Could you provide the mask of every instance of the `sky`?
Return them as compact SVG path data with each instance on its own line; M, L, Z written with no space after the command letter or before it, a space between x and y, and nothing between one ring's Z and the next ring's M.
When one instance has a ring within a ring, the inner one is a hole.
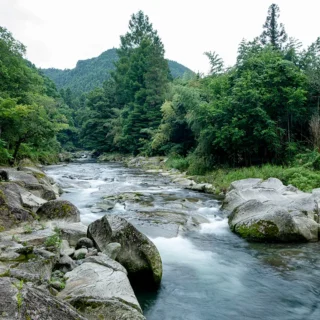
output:
M5 27L20 41L27 47L27 58L38 67L45 68L53 67L62 69L75 67L77 61L99 56L105 50L119 46L120 36L127 32L130 16L141 9L147 15L161 38L166 50L166 58L177 61L197 72L207 73L209 69L208 59L204 55L204 51L215 51L222 57L227 66L235 64L238 45L243 38L250 40L261 34L263 25L266 19L268 7L274 2L279 5L281 13L280 20L284 25L289 36L299 39L304 46L308 46L320 36L320 21L318 17L320 10L320 0L276 0L272 1L264 0L145 0L0 0L0 26Z

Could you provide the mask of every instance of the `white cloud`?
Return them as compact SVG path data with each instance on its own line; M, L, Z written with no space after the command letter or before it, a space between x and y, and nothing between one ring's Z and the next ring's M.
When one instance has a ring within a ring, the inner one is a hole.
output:
M200 0L194 1L184 0L169 1L163 0L120 0L116 1L100 0L0 0L0 17L1 25L7 27L14 35L18 39L27 46L27 57L39 67L73 68L78 60L90 58L98 55L107 49L119 46L119 36L127 31L127 27L131 14L141 9L147 14L161 37L165 46L167 58L178 61L196 71L206 72L209 67L204 51L217 51L229 65L235 62L238 45L242 38L251 39L261 33L269 5L274 1L267 0ZM320 7L319 1L304 0L304 2L288 0L277 0L281 13L281 20L285 25L288 34L302 41L305 46L316 40L320 33L318 27L318 14Z

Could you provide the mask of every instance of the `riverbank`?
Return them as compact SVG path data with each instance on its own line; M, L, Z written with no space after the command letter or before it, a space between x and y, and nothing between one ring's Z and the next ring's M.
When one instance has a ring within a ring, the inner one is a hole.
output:
M239 180L251 178L257 178L265 180L272 177L280 180L286 185L292 185L305 192L311 192L312 190L320 187L320 157L319 153L314 151L297 156L292 162L290 166L284 166L267 164L259 166L255 166L238 168L234 168L222 167L211 170L200 170L199 166L191 160L187 158L177 157L135 157L118 154L104 154L97 159L103 162L114 161L123 163L128 166L139 167L145 170L158 170L159 173L169 173L173 179L185 178L194 181L194 184L211 184L212 188L204 191L213 193L217 195L223 196L227 191L232 182Z
M319 221L320 207L319 189L315 188L310 193L304 192L290 184L284 185L282 181L276 178L280 176L285 181L295 181L306 189L310 188L313 184L318 185L319 181L309 181L311 169L304 166L286 169L270 165L258 168L253 167L243 169L217 170L205 176L189 176L186 171L182 173L178 170L177 162L182 167L184 160L169 159L162 157L149 157L121 158L127 166L141 169L148 173L156 173L170 178L172 182L183 188L204 192L219 194L222 198L226 197L222 203L222 207L228 215L230 229L246 240L257 242L295 242L318 241L320 229ZM312 171L313 177L317 177L317 173ZM214 183L203 182L209 181Z
M18 319L65 319L69 320L108 319L141 320L145 319L132 287L132 283L147 286L149 290L156 290L160 284L162 275L162 265L160 256L154 244L130 223L118 215L106 216L86 226L80 222L80 211L70 202L59 198L61 191L55 180L46 175L41 169L29 161L27 166L21 163L18 168L1 168L0 174L0 319L8 320Z
M289 164L285 166L268 164L263 165L237 168L225 167L218 167L211 169L204 165L201 161L194 158L169 157L166 163L166 167L173 168L183 171L194 178L194 180L212 184L215 186L217 194L226 192L232 182L239 180L251 178L257 178L265 180L272 177L281 180L286 185L292 185L305 192L310 192L314 189L320 187L320 155L318 151L312 151L295 156Z

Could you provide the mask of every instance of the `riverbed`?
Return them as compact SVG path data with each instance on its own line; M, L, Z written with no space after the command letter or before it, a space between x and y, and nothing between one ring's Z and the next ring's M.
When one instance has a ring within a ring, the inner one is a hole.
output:
M225 214L219 210L220 203L211 195L183 189L173 183L169 179L158 174L146 173L141 170L128 168L116 163L80 162L46 167L46 173L57 181L65 192L61 198L70 201L80 209L82 222L88 224L106 214L118 214L127 219L154 242L160 253L163 263L163 277L161 286L157 293L136 293L147 320L227 320L231 319L244 320L254 319L295 320L320 320L320 243L292 244L250 244L230 232ZM193 226L193 221L201 224ZM192 228L184 226L191 224Z

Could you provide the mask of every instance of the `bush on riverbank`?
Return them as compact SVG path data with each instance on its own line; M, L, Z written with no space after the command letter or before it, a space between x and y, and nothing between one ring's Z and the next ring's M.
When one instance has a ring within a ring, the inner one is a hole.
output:
M167 168L174 168L182 171L186 171L190 175L194 175L194 179L198 182L204 182L212 184L215 186L218 193L226 191L229 186L233 181L250 178L256 178L267 179L271 177L278 178L286 185L290 184L298 188L303 191L311 191L312 189L320 187L320 154L316 151L298 155L294 160L290 166L283 166L267 164L260 166L255 166L239 168L216 168L213 170L208 170L206 164L201 161L194 161L193 157L182 158L180 157L171 157L167 160L166 165Z

